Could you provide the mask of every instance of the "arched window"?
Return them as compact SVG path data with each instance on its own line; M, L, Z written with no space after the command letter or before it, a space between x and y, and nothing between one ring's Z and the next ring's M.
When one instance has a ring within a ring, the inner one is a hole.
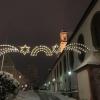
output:
M62 74L62 63L60 61L60 77Z
M84 44L84 38L83 34L80 34L78 37L78 38L77 42L83 44ZM79 57L80 62L84 62L83 61L85 57L85 53L83 52L80 53L82 54L78 54L78 59Z
M64 71L66 74L66 66L67 68L66 64L67 66L66 61L66 57L65 55L63 59L64 63Z
M74 61L74 55L73 51L70 51L69 54L69 60L70 68L73 69Z
M91 22L91 32L92 36L93 44L96 49L100 49L100 11L97 11L94 15Z
M57 64L57 79L59 76L59 69Z
M54 77L57 78L57 73L55 72L57 72L55 68L54 73Z

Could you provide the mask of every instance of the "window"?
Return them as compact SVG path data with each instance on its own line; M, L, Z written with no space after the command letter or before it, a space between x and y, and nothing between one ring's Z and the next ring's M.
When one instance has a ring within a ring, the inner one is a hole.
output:
M97 11L93 17L91 23L91 32L92 36L93 44L96 49L100 49L100 11Z
M64 62L64 71L66 74L66 66L67 68L66 64L67 66L66 61L66 57L65 55L63 60Z
M57 79L59 77L59 73L58 64L57 67Z
M57 73L56 72L56 68L54 71L54 77L56 78Z
M70 68L73 69L74 61L74 55L73 51L70 51L69 54L69 60Z
M60 61L60 77L62 74L62 63Z
M84 44L84 38L83 34L80 34L77 41L79 43ZM84 62L83 61L85 57L85 53L83 52L80 53L82 54L78 54L78 59L79 57L80 62Z

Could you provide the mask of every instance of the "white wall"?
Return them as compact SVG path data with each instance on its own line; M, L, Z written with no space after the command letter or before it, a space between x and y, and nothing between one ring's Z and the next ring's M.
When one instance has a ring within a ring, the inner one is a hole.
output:
M92 42L91 29L90 30L91 26L91 21L93 17L96 12L96 11L100 11L100 0L98 0L93 8L90 13L87 17L84 22L80 27L76 33L76 34L72 40L71 42L77 42L78 38L78 36L82 33L84 36L85 41L85 45L91 49L91 51L94 51L95 49ZM77 53L73 53L76 55L74 55L75 59L75 62L74 67L76 67L80 65L81 64L79 60L78 59L78 54ZM89 54L87 54L86 57L87 58Z

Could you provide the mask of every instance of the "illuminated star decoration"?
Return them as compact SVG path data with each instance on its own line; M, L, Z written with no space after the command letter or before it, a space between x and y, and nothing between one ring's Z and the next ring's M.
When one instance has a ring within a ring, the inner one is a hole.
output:
M20 49L20 53L24 54L22 55L27 55L25 54L30 53L30 47L25 44L25 45L20 47L21 51Z

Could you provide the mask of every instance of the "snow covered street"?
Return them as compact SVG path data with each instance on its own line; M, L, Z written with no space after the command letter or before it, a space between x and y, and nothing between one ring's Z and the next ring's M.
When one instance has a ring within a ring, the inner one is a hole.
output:
M53 95L52 93L52 95L45 93L38 92L38 93L31 91L26 91L22 92L19 92L18 96L13 100L76 100L74 99L70 99L72 98L65 97L59 94L55 94Z

